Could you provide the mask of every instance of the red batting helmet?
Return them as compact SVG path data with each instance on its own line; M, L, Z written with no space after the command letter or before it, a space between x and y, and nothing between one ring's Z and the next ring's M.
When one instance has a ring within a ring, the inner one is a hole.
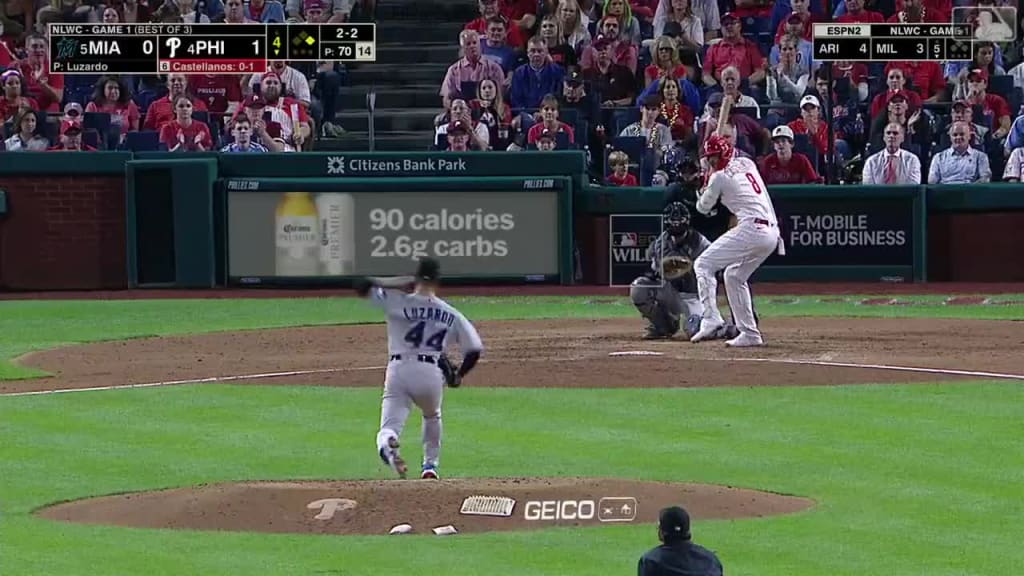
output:
M734 149L732 143L725 137L717 134L713 134L704 142L703 153L713 170L720 170L725 168L734 155Z

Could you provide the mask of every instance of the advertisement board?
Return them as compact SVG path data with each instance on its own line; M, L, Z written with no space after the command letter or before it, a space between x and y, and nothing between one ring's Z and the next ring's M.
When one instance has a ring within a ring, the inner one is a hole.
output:
M650 271L651 261L646 257L649 246L654 243L663 231L663 219L661 214L614 214L609 216L609 253L610 287L628 287L634 279Z
M912 266L914 262L914 245L915 209L912 197L892 198L781 198L774 203L786 249L786 256L772 255L764 265L810 266Z
M542 277L559 275L560 226L559 191L554 189L520 190L464 190L398 191L379 191L368 185L362 190L264 190L256 182L230 182L226 188L228 277L243 283L261 283L277 278L323 278L353 276L391 276L411 274L419 257L430 256L440 260L445 277Z

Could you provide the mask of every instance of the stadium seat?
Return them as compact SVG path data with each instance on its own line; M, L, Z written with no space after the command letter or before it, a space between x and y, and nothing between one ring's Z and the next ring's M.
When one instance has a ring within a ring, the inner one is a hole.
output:
M84 146L89 146L99 150L105 149L105 142L101 142L100 133L95 129L85 129L82 133L82 142Z
M629 137L615 136L612 141L612 146L615 150L619 150L625 152L632 162L639 164L646 148L646 140L642 137Z
M471 81L464 81L460 83L460 93L463 99L468 101L476 98L478 83Z
M155 131L139 131L137 132L128 132L126 138L124 146L125 148L134 152L147 151L154 151L159 149L159 133Z
M100 135L103 143L102 148L111 150L116 148L120 137L120 128L116 126L112 125L110 114L99 112L85 112L83 115L83 130L95 130L98 135Z

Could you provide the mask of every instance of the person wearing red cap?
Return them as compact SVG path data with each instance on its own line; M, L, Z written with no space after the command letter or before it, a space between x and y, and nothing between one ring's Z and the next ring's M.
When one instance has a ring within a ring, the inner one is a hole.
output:
M80 121L76 120L64 120L61 124L59 133L61 144L49 149L51 151L96 151L96 148L82 144L82 125Z
M921 109L922 103L921 97L917 92L906 90L906 77L903 69L899 67L890 68L886 73L886 82L887 88L885 92L880 93L875 96L871 103L870 112L871 117L877 117L887 109L889 101L891 95L897 92L904 94L908 104L909 111L913 112Z
M927 150L931 142L931 127L927 117L919 109L911 113L908 106L907 91L898 91L889 95L886 113L880 114L873 118L869 131L869 140L873 149L881 149L884 145L884 132L887 125L891 123L896 123L903 127L906 141L920 146L922 151Z
M169 151L206 151L211 149L213 145L210 131L205 123L196 121L192 119L193 106L189 97L185 95L179 95L174 102L176 115L175 120L165 123L160 130L160 143L166 145Z
M991 119L993 128L992 139L1001 140L1008 135L1012 124L1009 106L1004 98L996 94L987 93L987 89L989 77L988 71L982 68L974 68L968 72L966 82L961 84L954 92L956 98L965 100L972 106L981 106L983 113Z
M188 88L187 78L184 74L172 73L167 75L166 83L168 90L168 95L152 102L146 112L143 124L143 130L159 131L164 123L171 121L175 118L174 99L182 95L189 96L194 110L199 111L207 111L207 107L203 101L188 95Z
M62 74L51 74L49 70L48 41L42 34L32 33L27 38L25 44L27 51L27 56L16 68L21 72L24 83L22 87L22 94L32 98L38 103L38 110L49 112L59 112L64 95L64 78Z
M740 72L742 77L747 79L750 86L764 81L766 74L767 60L761 53L757 44L743 37L741 21L729 12L721 18L723 35L722 40L708 48L704 62L703 81L706 86L715 86L718 82L722 71L729 66L735 66Z
M809 10L810 3L809 0L791 0L792 12L788 17L779 23L774 40L775 44L778 45L784 35L796 35L808 42L812 41L814 16Z

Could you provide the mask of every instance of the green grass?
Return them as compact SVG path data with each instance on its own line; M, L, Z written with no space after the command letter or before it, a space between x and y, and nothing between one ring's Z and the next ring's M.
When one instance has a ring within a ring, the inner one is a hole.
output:
M77 301L20 301L0 302L0 380L45 376L41 371L14 365L9 360L28 352L75 343L175 334L241 330L302 325L321 325L378 322L382 320L379 312L354 298L298 298L294 299ZM790 298L768 297L757 299L758 314L770 316L935 317L1001 319L1024 319L1024 305L980 306L945 306L941 296L914 296L915 306L866 306L858 303L864 296L846 296L844 302L822 302L821 297L804 296L789 304ZM474 321L531 318L569 318L636 317L637 313L627 298L595 297L512 297L490 298L469 297L450 299ZM1008 301L1024 299L1010 295L996 297Z
M447 477L520 476L603 476L726 484L808 496L819 502L814 509L793 516L736 521L705 521L695 524L696 540L720 553L729 576L1016 575L1024 562L1020 469L1024 468L1024 387L1010 382L959 383L936 385L762 388L548 390L465 388L447 393L443 471ZM117 492L246 479L317 478L387 478L372 448L379 412L379 389L198 385L62 395L0 398L0 576L287 575L494 574L533 575L634 574L637 556L655 543L651 525L431 537L336 537L144 530L54 523L31 516L31 510L55 501ZM0 359L66 343L155 335L281 326L380 321L378 312L350 299L93 302L0 302ZM1023 319L1024 306L945 306L941 297L914 297L915 306L864 306L852 295L843 303L822 302L816 297L759 299L762 315L929 316ZM454 300L473 319L635 316L624 298L476 298ZM28 376L28 370L0 364L0 378ZM418 461L416 442L408 442L407 459ZM415 416L406 427L415 437L419 428Z
M1024 412L1024 388L1010 384L976 384L807 388L671 390L512 390L467 388L447 394L443 470L449 476L604 476L727 484L809 496L820 502L815 509L791 517L696 523L696 539L719 552L730 573L767 576L895 574L1013 574L1024 561L1019 472L1024 466L1020 435ZM310 574L332 569L348 575L403 574L414 568L446 574L479 574L487 564L500 574L631 574L637 556L652 543L652 526L469 535L448 539L410 536L397 545L387 537L328 537L156 531L55 524L26 514L51 501L115 492L247 479L296 478L387 478L372 449L380 393L374 390L210 385L41 397L6 398L0 402L0 474L5 480L2 514L5 574L182 574L182 564L203 575ZM419 455L412 441L406 456L415 462ZM417 432L415 417L407 429Z

